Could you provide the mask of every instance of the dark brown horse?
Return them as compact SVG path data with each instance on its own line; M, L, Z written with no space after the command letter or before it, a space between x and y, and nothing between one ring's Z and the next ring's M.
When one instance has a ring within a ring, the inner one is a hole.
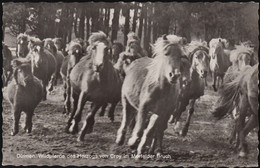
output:
M56 70L56 77L54 81L54 85L57 85L57 79L61 79L60 71L61 67L64 57L64 56L61 51L58 51L52 39L51 38L47 38L43 40L44 42L44 47L47 49L55 56L57 65Z
M221 80L221 84L223 84L223 79L224 75L228 68L231 64L229 60L229 53L228 51L224 51L226 40L224 39L219 38L217 39L212 39L209 44L210 48L210 49L209 53L211 58L210 61L210 69L212 74L213 80L213 84L212 86L215 92L217 89L220 85L220 78Z
M154 149L157 154L162 154L162 141L165 129L167 128L167 122L172 112L177 106L177 102L180 89L179 77L180 77L181 58L184 54L182 48L182 38L174 35L165 35L156 41L154 48L155 58L151 58L145 57L138 59L131 63L126 74L122 87L122 96L121 100L123 108L123 118L119 129L117 135L116 143L120 145L124 143L127 125L128 127L135 117L135 123L131 138L129 139L128 144L131 148L135 148L138 144L137 153L138 155L142 154L144 149L143 148L147 145L151 147L149 153L154 153Z
M252 67L249 66L245 67L243 72L239 75L232 81L224 84L220 92L220 96L213 111L213 116L219 119L223 118L226 114L230 114L234 108L237 108L238 114L236 121L235 130L238 135L238 141L239 157L246 157L247 149L247 145L245 141L246 136L253 128L258 127L258 110L259 106L258 101L258 80L259 82L258 75L258 63ZM250 117L247 122L245 122L246 116Z
M16 56L19 57L25 58L29 52L28 43L29 45L29 36L25 34L22 34L22 33L17 36L17 41Z
M119 42L115 42L115 44L114 42L111 48L112 48L112 56L111 54L112 58L112 63L115 64L116 64L119 58L119 54L124 51L124 47L123 44Z
M13 116L13 128L11 134L11 135L15 135L18 133L19 129L19 122L22 110L26 114L25 125L24 129L27 133L31 133L32 127L32 118L34 110L41 100L43 95L43 87L40 80L33 76L32 72L31 71L31 66L30 62L26 61L20 61L19 59L15 59L12 63L14 70L14 76L13 80L7 88L8 101L10 102L12 110Z
M2 41L2 50L3 66L2 83L3 83L2 87L3 87L7 86L10 79L12 75L13 70L11 64L12 58L12 54L10 50L7 45L5 45Z
M187 54L191 64L190 71L189 75L190 79L189 83L187 87L182 89L182 93L180 98L179 101L180 102L178 110L174 112L173 119L175 119L175 123L179 126L179 119L181 115L185 110L188 104L189 108L187 117L185 125L181 131L180 130L180 135L185 136L186 136L190 122L191 117L194 112L195 101L199 98L204 95L205 84L204 80L207 76L209 65L208 51L207 47L203 43L196 41L192 41L191 43L186 46L186 50L190 51Z
M55 78L57 63L56 65L56 60L54 55L44 47L44 43L38 39L36 38L30 38L30 42L29 45L30 51L28 55L27 54L27 59L31 61L32 65L32 71L33 75L34 75L41 80L44 88L44 91L43 100L46 100L47 94L47 90L46 90L49 83L48 91L53 87L53 83Z
M120 77L118 72L113 67L113 65L109 59L108 51L109 47L109 42L106 35L102 32L98 32L92 34L89 39L91 49L88 56L83 57L75 66L72 70L70 74L72 109L71 115L68 121L66 128L66 132L76 133L78 130L78 123L80 122L81 118L82 111L85 104L88 101L94 102L91 112L88 113L85 121L78 137L78 141L82 141L86 133L91 133L93 129L94 121L95 114L100 107L105 103L111 103L113 108L110 108L113 110L118 102L120 101L121 93L121 87L122 81Z
M83 57L82 48L81 44L71 41L67 49L68 53L68 55L64 60L62 64L61 70L60 72L62 76L63 80L64 90L64 113L69 114L71 109L70 97L71 95L70 76L71 71L75 65L79 62L79 60Z

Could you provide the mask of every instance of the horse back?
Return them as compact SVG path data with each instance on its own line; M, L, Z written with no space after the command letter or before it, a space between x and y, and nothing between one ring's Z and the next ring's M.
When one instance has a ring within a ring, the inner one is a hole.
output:
M147 57L143 57L132 62L126 72L126 76L123 83L122 88L122 95L126 97L127 97L128 101L132 104L133 107L138 108L140 102L139 98L141 94L141 93L148 71L147 67L152 61L151 59Z

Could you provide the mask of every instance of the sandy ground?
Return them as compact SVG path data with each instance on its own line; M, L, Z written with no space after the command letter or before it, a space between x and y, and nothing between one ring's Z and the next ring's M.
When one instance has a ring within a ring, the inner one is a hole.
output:
M115 112L115 120L112 124L107 116L101 117L97 114L93 133L86 135L84 142L76 142L77 135L66 134L64 130L68 116L62 115L63 107L62 98L63 89L60 84L53 92L52 95L48 95L48 100L40 103L36 109L33 119L33 130L31 136L24 133L22 129L24 122L24 115L22 115L20 122L20 132L15 136L10 136L12 121L12 116L9 103L4 98L2 103L3 109L2 115L3 119L3 123L2 127L3 133L3 146L2 150L3 154L3 165L55 165L66 166L70 165L81 166L172 166L233 166L258 166L258 149L257 151L258 140L256 132L250 133L247 139L250 152L247 159L238 158L237 154L233 147L229 144L227 139L231 131L230 118L226 118L217 122L212 120L210 111L217 98L217 94L213 92L211 88L207 88L205 95L198 100L195 108L195 112L191 122L188 134L185 138L178 136L173 129L173 125L169 124L168 128L165 132L163 144L164 154L165 158L137 160L131 158L131 151L126 144L118 147L115 143L116 133L121 121L121 105L118 105ZM90 104L86 104L83 114L86 115ZM181 117L184 122L187 112ZM3 93L5 98L5 89Z

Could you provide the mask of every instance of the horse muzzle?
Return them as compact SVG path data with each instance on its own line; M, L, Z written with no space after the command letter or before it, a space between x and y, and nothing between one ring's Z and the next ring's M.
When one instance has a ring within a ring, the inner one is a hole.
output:
M169 73L169 82L172 84L176 84L177 82L177 81L181 75L181 73L171 73L173 72Z
M200 70L202 71L199 73L201 78L206 78L207 76L207 71Z
M100 72L103 68L104 67L103 64L98 64L100 65L93 65L93 70L96 72Z

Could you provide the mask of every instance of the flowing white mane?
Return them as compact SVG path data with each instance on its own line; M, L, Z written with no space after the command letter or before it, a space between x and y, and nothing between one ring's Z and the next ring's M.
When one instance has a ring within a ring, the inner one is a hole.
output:
M246 46L242 44L240 45L235 45L235 49L231 51L230 56L230 60L231 62L235 62L238 61L238 57L240 53L246 53L250 55L252 55L254 52L254 48L247 46Z

